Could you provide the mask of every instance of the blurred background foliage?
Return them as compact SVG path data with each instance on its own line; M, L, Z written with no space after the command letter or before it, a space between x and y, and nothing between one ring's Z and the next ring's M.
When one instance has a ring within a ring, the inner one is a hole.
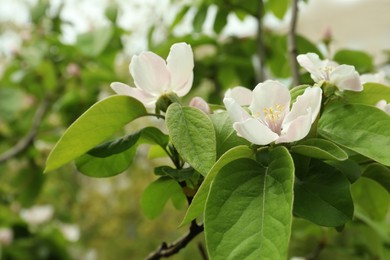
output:
M61 18L61 4L55 12L49 12L50 2L40 0L34 5L29 6L30 22L26 27L15 26L12 30L19 34L22 41L21 48L15 49L8 59L3 58L0 80L0 237L1 259L142 259L164 241L173 241L185 233L185 228L177 228L185 212L184 208L178 211L169 203L161 215L154 220L147 219L141 211L140 198L147 185L157 177L153 175L153 168L163 163L162 159L147 159L148 147L141 149L129 171L111 178L93 179L78 173L73 165L69 165L49 174L42 173L48 153L67 127L90 106L100 99L113 94L108 85L115 80L131 84L128 66L132 53L125 52L126 37L134 33L118 26L118 15L122 12L115 3L108 6L105 13L107 22L105 26L92 28L88 31L78 35L76 41L70 45L62 40L64 26L71 22ZM195 54L195 78L193 88L186 100L194 96L201 96L211 103L220 104L225 89L239 85L253 88L258 82L267 78L278 78L291 85L291 71L288 51L287 36L265 27L255 35L245 36L226 35L222 33L228 22L228 16L234 15L241 20L251 16L261 23L264 15L269 13L282 20L291 5L291 0L269 0L264 2L253 0L200 0L189 2L172 0L170 4L176 9L175 17L167 23L156 18L148 25L147 45L150 50L166 58L172 43L184 41L191 45ZM387 217L389 204L388 193L370 183L356 188L355 196L363 196L361 190L371 186L371 191L382 194L386 199L377 203L383 212L371 212L373 222L356 220L338 231L328 228L322 228L303 220L295 220L289 255L311 257L318 250L322 251L318 259L385 259L389 255L390 233ZM336 52L333 57L337 62L355 65L360 73L375 72L374 62L370 54L360 51L343 49ZM298 53L315 52L322 57L329 56L327 50L332 39L325 35L322 43L314 43L299 34L296 39ZM203 241L202 235L189 246L171 259L201 259L197 245ZM190 33L177 34L174 29L190 19L193 27ZM205 22L210 12L215 13L212 23L212 33L204 33ZM301 74L301 83L311 83L309 74ZM0 33L10 29L9 24L0 24ZM363 202L360 206L369 210L370 202ZM259 51L263 51L264 59L259 61ZM126 131L135 130L136 125ZM388 59L381 66L388 64Z

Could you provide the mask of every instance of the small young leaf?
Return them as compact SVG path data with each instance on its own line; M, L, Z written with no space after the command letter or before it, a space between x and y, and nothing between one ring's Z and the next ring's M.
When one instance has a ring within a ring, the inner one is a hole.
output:
M291 146L291 151L299 154L307 156L313 158L328 160L335 160L342 161L348 159L348 154L335 144L329 141L322 139L317 138L313 138L309 139L303 141L292 147Z
M319 121L318 128L319 134L328 139L334 142L390 167L390 126L390 116L384 112L374 107L360 104L335 104L326 108L322 116Z
M238 159L243 158L250 158L254 159L254 152L247 146L242 145L231 149L221 156L218 161L214 164L212 168L209 172L196 193L192 201L180 226L186 225L198 217L203 213L206 201L210 188L212 182L222 167L231 162Z
M280 146L271 150L269 167L265 168L251 159L239 159L229 163L222 168L214 180L207 200L205 214L205 234L207 247L211 259L286 259L288 246L291 230L293 195L294 165L291 157L286 148Z
M347 178L334 168L320 161L315 161L313 158L312 164L305 179L299 180L296 181L294 197L294 213L296 216L304 218L319 225L324 226L335 227L340 226L351 220L353 215L353 202L349 190L350 184Z
M151 183L146 189L145 189L141 199L141 206L145 215L150 219L154 219L161 214L168 200L171 199L175 202L175 206L178 206L186 201L186 198L180 186L176 181L169 177L162 177Z
M145 107L137 100L129 96L112 96L95 104L76 120L66 131L57 143L49 155L46 164L45 172L53 170L71 161L80 156L104 141L125 125L135 119L147 114Z
M189 179L193 176L195 172L194 169L191 168L177 169L167 166L162 166L155 168L154 171L156 175L165 176L166 176L170 177L179 182L184 181Z
M166 124L173 144L183 158L196 170L204 176L205 176L216 160L216 138L213 125L209 117L204 113L198 109L190 107L183 107L177 103L170 105L166 114Z

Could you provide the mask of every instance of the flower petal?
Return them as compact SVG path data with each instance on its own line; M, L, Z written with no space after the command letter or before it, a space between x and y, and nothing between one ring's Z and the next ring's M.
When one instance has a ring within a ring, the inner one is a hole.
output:
M192 51L191 46L185 43L177 43L171 46L170 52L167 58L167 68L171 76L171 81L170 86L171 90L181 96L183 96L178 93L181 92L187 94L192 85L192 81L194 64L193 52ZM182 90L183 87L186 90Z
M144 90L150 94L158 96L162 94L167 90L170 80L170 76L166 66L165 62L162 58L155 54L151 52L142 52L139 56L135 55L132 58L130 65L130 72L134 79L134 82L137 88Z
M334 84L341 90L362 91L363 87L360 81L360 78L354 67L355 66L345 65L340 65L333 70L330 75L330 81Z
M193 72L192 72L186 83L180 87L172 91L174 92L180 97L185 96L191 89L193 81Z
M307 113L296 118L287 125L284 125L281 136L274 142L277 143L285 143L297 141L303 139L309 133L311 126L312 115L311 110L312 109L308 108Z
M235 99L237 103L241 106L248 106L251 104L253 95L251 90L250 90L247 88L240 86L238 86L231 89L228 89L225 94L225 97L227 97Z
M307 114L307 108L311 108L312 114L311 123L313 123L317 116L320 110L322 97L322 89L318 87L310 87L306 88L303 94L297 97L296 102L292 106L291 110L286 116L281 126L290 124L293 121L300 116Z
M251 118L248 119L242 122L237 122L233 124L233 128L236 130L238 135L244 138L250 142L254 144L261 145L265 145L270 143L276 140L279 136L259 121L255 119Z
M315 82L318 82L324 79L321 70L324 66L324 62L320 59L318 55L314 53L309 53L305 54L297 55L297 59L298 63L310 73L312 78Z
M118 82L112 82L110 86L117 94L122 95L127 95L133 97L142 102L145 106L149 108L153 108L158 97L156 97L140 89L134 88L122 83Z
M241 122L248 119L251 116L232 98L227 98L225 97L223 101L227 110L228 113L233 122Z
M249 108L252 112L252 115L260 116L264 120L264 109L274 108L277 105L283 106L284 110L281 114L283 114L289 111L290 102L291 98L290 93L287 87L277 81L268 80L258 84L253 91L253 98L251 104Z

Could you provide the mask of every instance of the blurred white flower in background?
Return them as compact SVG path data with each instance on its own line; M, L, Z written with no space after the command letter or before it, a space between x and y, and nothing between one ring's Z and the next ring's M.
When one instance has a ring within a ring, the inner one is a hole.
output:
M13 233L12 229L11 229L7 227L3 227L1 228L0 229L0 246L3 245L10 245L12 243L13 239Z
M39 225L43 223L47 222L52 219L54 213L54 209L53 206L49 205L44 205L40 206L35 206L31 208L27 209L22 209L20 212L20 217L28 223L28 224L33 225Z
M72 224L65 224L63 223L59 225L59 228L65 238L66 239L71 242L76 242L79 240L80 236L80 230L78 225Z

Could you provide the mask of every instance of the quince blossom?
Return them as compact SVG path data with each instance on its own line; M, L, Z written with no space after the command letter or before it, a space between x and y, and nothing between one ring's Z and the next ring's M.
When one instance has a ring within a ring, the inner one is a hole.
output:
M312 124L315 120L320 110L322 95L322 90L318 87L313 87L307 88L303 94L297 98L290 111L291 96L288 88L276 81L269 80L259 84L253 90L248 114L247 109L242 108L237 100L232 95L232 90L227 92L224 99L224 103L229 114L233 122L233 127L239 135L254 144L265 145L273 142L278 143L294 142L303 139L309 132Z
M131 74L134 80L135 88L119 82L113 82L110 87L118 94L131 96L143 102L146 107L153 108L160 97L168 94L173 93L180 97L184 96L190 91L193 81L193 73L194 61L191 46L185 43L175 43L171 48L168 56L166 62L159 56L152 52L143 52L139 55L133 55L129 68Z
M317 54L313 53L309 53L303 54L297 56L298 63L310 73L313 80L318 83L326 82L330 83L334 85L340 90L362 91L363 87L358 74L353 66L349 65L339 65L335 62L327 60L321 60Z

